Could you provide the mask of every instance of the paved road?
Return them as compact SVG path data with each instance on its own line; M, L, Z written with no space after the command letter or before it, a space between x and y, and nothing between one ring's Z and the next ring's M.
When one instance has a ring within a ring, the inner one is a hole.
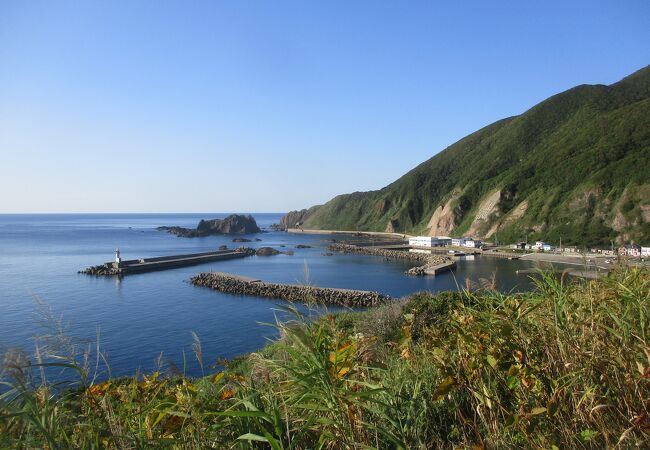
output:
M530 260L573 265L581 266L585 266L585 262L589 268L593 268L594 266L605 269L610 269L614 267L614 264L609 264L604 261L609 259L613 261L612 257L602 256L587 256L586 259L581 255L572 255L538 252L540 253L533 253L525 254L520 256L520 260Z

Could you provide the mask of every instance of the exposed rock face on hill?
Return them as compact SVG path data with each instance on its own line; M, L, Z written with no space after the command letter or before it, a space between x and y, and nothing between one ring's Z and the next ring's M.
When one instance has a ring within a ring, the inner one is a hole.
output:
M451 234L457 224L458 214L459 211L454 211L454 205L457 201L461 192L455 191L450 198L444 205L440 205L436 208L429 221L427 226L430 236L447 236Z
M500 230L506 228L511 224L514 223L522 217L523 217L528 207L528 201L524 200L508 213L504 219L498 222L494 223L490 229L485 235L486 238L490 238L496 234Z
M166 226L158 227L158 230L165 231L176 235L180 237L201 237L220 234L249 234L262 232L258 226L254 218L250 215L240 215L234 214L223 219L201 220L196 229L187 228L175 226L170 227Z
M281 221L292 228L299 221L305 229L388 231L412 234L494 237L500 242L513 242L524 238L577 245L610 245L610 240L621 242L650 242L650 125L650 65L612 85L581 85L551 97L518 116L503 119L481 129L455 143L380 190L339 195L323 205L290 213Z
M477 212L467 234L471 236L485 236L486 234L485 225L490 222L492 214L498 213L498 205L501 195L500 190L497 190L490 194L480 203Z
M388 233L396 233L399 228L399 224L397 220L389 220L385 230L384 231Z

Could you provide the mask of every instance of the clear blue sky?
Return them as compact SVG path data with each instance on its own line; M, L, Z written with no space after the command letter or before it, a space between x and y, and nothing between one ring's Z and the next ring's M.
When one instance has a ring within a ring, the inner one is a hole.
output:
M462 137L498 119L520 113L549 96L581 83L609 84L650 63L650 4L647 0L419 2L369 1L312 2L258 1L1 1L0 13L0 212L123 212L284 211L321 203L340 193L381 188Z

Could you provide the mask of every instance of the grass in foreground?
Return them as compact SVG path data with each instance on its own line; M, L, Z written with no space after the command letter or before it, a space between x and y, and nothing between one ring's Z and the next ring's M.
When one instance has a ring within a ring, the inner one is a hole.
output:
M224 371L199 379L155 373L145 377L114 379L95 384L88 379L86 366L63 363L80 373L78 385L62 388L38 380L40 367L12 354L4 356L5 385L0 398L0 448L265 448L282 449L327 448L629 448L650 446L650 272L631 268L594 282L574 281L542 273L532 294L507 295L488 288L436 295L421 292L404 301L364 312L326 315L314 321L293 310L295 320L278 325L281 338L261 351L231 363ZM200 357L198 340L194 348Z

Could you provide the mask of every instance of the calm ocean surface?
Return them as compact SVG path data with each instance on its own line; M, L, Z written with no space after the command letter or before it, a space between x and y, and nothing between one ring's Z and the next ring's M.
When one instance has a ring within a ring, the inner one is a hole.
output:
M247 237L263 239L244 245L281 247L295 251L294 256L252 257L156 272L127 276L121 280L76 274L78 270L113 259L115 247L119 247L124 259L213 250L224 243L233 248L232 237L181 238L154 229L161 225L195 226L201 218L224 218L227 214L128 214L0 215L0 350L15 346L32 352L35 336L47 333L37 316L37 299L49 306L57 317L62 317L68 334L77 339L94 341L98 330L101 334L100 345L107 356L113 375L129 375L140 369L146 371L153 369L160 352L182 369L185 353L188 374L201 374L191 350L193 331L200 337L206 364L218 358L229 358L258 349L274 336L274 330L258 323L273 322L280 302L250 297L228 295L192 286L186 280L200 271L215 270L256 277L269 281L304 283L306 271L311 284L322 286L374 290L397 297L422 290L439 291L456 289L468 277L473 280L488 278L495 272L498 285L503 290L524 290L529 288L527 277L515 275L515 269L534 267L534 263L487 258L460 259L456 270L436 277L408 277L402 272L415 264L400 262L385 262L379 257L337 254L323 257L329 236L309 235L293 235L281 232L270 232ZM281 214L254 214L259 226L265 228L279 221ZM297 244L313 245L311 249L294 249Z

